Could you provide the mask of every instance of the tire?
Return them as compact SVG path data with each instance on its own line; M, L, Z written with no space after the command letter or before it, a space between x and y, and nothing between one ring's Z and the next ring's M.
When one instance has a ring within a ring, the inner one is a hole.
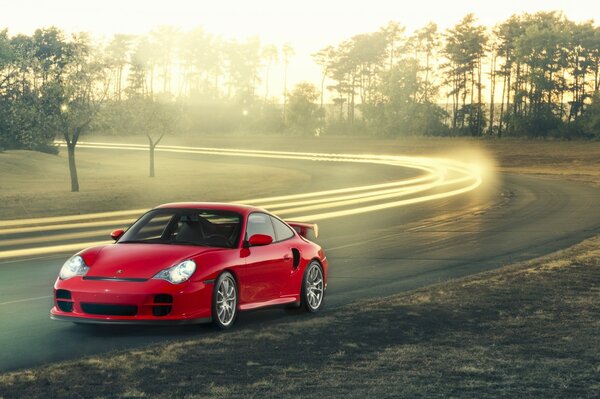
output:
M237 287L234 276L228 272L224 272L219 276L214 285L212 307L212 320L214 325L220 329L228 329L233 325L236 319L238 311L237 312L238 294Z
M325 291L323 272L322 268L319 262L313 260L307 267L304 274L301 291L301 309L307 312L313 313L317 312L322 308Z

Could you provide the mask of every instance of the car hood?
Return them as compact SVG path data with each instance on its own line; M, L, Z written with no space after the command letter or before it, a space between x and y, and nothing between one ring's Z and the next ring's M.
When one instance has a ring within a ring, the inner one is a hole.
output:
M92 277L141 278L147 279L152 277L162 270L175 265L185 260L194 258L205 253L223 250L222 248L202 247L186 245L123 243L91 248L80 253L86 263L90 268L86 276Z

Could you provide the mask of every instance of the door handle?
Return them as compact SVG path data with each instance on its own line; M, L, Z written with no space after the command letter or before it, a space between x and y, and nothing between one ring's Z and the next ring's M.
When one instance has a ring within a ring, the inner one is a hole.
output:
M287 255L284 255L283 260L287 262L288 261L292 260L292 258L289 254L285 254Z

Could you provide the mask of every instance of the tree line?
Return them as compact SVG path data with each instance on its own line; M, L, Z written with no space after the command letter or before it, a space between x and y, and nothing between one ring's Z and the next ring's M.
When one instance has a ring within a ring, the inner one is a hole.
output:
M333 83L320 89L333 92L339 120L339 132L367 130L372 133L393 135L404 134L463 135L500 137L504 135L537 137L551 135L569 138L599 136L600 28L591 21L576 24L557 12L541 12L534 14L515 15L491 29L478 24L474 14L466 15L458 24L442 32L433 22L408 36L400 24L392 21L376 32L357 35L337 45L324 48L312 56L323 70L323 79ZM355 117L358 110L361 118Z
M288 67L296 55L290 43L280 47L261 43L257 37L241 41L224 39L198 28L188 31L163 26L143 36L116 34L106 42L95 41L86 33L69 35L55 27L38 29L31 35L9 35L7 30L0 31L0 150L18 148L56 152L53 142L58 137L66 141L73 192L78 190L74 151L81 134L92 131L122 135L143 133L148 137L150 154L166 133L221 133L242 132L314 134L428 135L512 136L581 138L600 137L600 28L591 21L576 23L557 12L540 13L515 15L492 28L483 27L471 13L443 32L433 22L409 34L398 22L391 22L374 32L360 34L311 54L322 73L319 83L302 82L288 89ZM284 90L277 92L271 87L276 78ZM154 175L152 156L149 175Z
M600 82L600 29L592 21L577 23L556 12L515 15L491 29L479 25L474 15L469 14L453 27L441 32L434 22L410 34L398 22L390 22L375 32L359 34L334 46L328 46L312 55L323 72L319 87L305 82L287 91L287 69L295 54L292 46L263 45L256 37L245 41L227 40L198 28L186 32L166 26L140 36L116 34L106 43L95 42L85 33L69 37L57 28L38 29L33 35L9 36L6 30L0 32L0 148L23 147L40 148L57 133L58 121L65 118L64 106L76 96L99 93L74 93L83 87L102 91L87 111L95 116L83 127L93 130L122 134L168 125L172 131L224 133L234 131L280 132L285 130L342 134L354 133L396 135L403 134L497 136L509 135L581 137L597 134L595 113ZM156 107L157 102L169 122L148 124L149 115L157 120ZM282 93L272 91L273 79L281 79L284 89ZM295 97L296 108L290 102L292 93ZM76 79L86 79L87 86Z
M124 134L169 125L170 130L206 131L223 132L237 129L244 125L267 127L273 131L281 129L278 115L282 112L279 101L269 88L275 64L280 60L285 71L294 51L288 43L280 49L272 45L262 46L256 37L243 42L225 40L205 32L200 28L185 33L171 27L158 28L147 35L137 36L117 34L107 43L94 42L88 34L67 35L60 29L52 27L36 30L34 34L9 36L7 29L0 32L0 148L20 148L43 149L58 135L62 137L65 132L60 122L84 111L89 118L82 117L77 130L93 130ZM153 124L146 123L149 118L157 122ZM284 94L284 105L287 101L287 89ZM259 85L263 91L258 97Z

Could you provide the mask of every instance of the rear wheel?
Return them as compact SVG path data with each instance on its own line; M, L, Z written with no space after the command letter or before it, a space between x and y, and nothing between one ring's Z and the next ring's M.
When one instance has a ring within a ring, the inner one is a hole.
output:
M221 329L228 329L233 325L237 315L237 288L235 280L232 274L228 272L223 272L216 281L213 293L212 319L214 324Z
M301 293L301 308L309 312L316 312L323 306L324 290L324 284L323 271L321 266L318 261L314 261L309 264L304 275Z

